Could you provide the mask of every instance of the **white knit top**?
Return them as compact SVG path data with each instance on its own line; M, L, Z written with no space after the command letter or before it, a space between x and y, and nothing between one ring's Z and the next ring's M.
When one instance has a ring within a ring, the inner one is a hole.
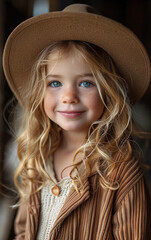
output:
M50 176L54 181L57 185L61 187L61 191L58 197L52 194L51 189L54 185L53 183L48 180L46 184L41 191L41 204L40 223L37 238L37 240L49 240L49 236L50 232L59 213L68 195L72 185L72 181L70 178L70 177L63 178L60 182L57 182L53 169L52 160L51 160L49 165L46 167L48 167L48 171Z

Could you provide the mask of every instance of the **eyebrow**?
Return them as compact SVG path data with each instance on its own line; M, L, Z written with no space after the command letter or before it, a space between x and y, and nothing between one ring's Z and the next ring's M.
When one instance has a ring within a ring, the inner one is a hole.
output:
M93 74L91 73L82 73L84 74L79 74L75 76L77 77L93 77ZM63 76L62 75L54 74L50 74L46 76L48 77L47 78L51 77L62 78Z

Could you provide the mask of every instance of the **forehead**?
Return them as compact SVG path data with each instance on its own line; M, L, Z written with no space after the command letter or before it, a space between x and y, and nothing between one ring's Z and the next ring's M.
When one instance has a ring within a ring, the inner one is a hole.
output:
M48 56L48 60L51 61L58 61L64 58L70 57L73 58L79 58L80 60L81 55L79 50L74 46L69 46L67 47L57 48L52 51L54 52L51 52Z
M91 72L90 69L89 65L86 61L82 55L79 50L74 47L72 47L66 51L57 51L57 50L52 53L48 56L48 61L47 68L48 72L53 71L65 71L66 68L69 72L72 68L73 71L73 69L78 72L79 71L83 72L81 71Z

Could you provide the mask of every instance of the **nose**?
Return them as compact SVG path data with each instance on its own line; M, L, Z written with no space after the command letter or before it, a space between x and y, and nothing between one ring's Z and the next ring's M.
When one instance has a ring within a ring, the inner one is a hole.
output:
M64 90L62 94L62 100L61 98L62 103L75 104L77 104L79 101L78 95L75 89L71 88L73 89L70 88L65 90Z

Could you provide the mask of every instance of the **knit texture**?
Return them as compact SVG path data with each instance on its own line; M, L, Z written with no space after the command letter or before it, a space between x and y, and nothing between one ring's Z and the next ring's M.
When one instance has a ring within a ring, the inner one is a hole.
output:
M59 196L56 196L52 194L51 189L54 185L53 183L49 182L45 185L41 192L41 207L40 220L40 224L38 233L37 240L49 240L49 235L55 221L66 199L69 193L70 189L72 185L72 180L69 178L65 178L61 180L57 185L61 187L61 192Z
M40 222L39 229L37 237L37 240L49 240L49 236L50 232L59 213L68 195L72 185L72 181L70 177L66 177L60 180L62 181L58 182L57 182L53 168L53 161L52 155L47 161L47 170L50 176L56 184L58 186L61 188L61 192L60 192L59 196L55 196L51 191L52 187L56 185L53 183L48 180L47 180L46 184L41 191L41 205Z

